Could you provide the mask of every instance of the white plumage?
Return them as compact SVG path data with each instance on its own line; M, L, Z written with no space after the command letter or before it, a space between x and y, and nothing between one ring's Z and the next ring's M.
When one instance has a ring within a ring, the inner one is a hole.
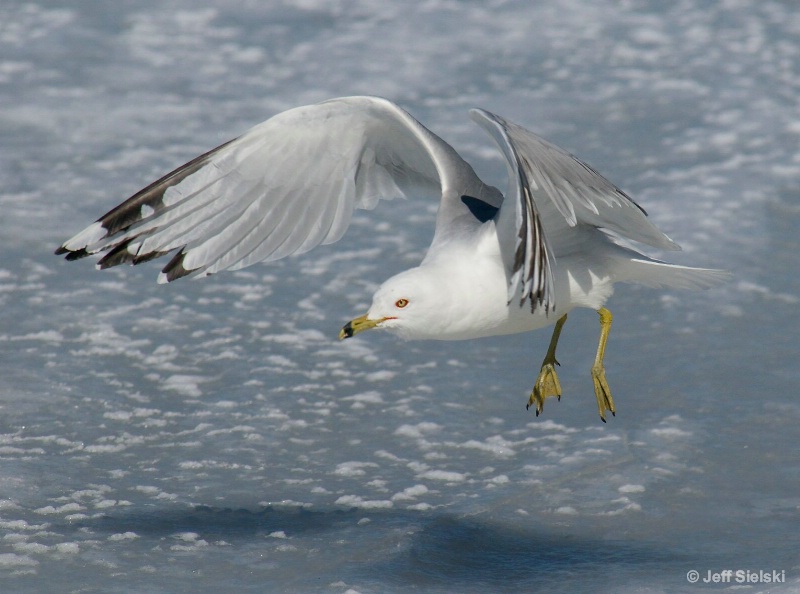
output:
M128 262L136 264L177 250L158 278L162 283L186 276L200 276L302 253L320 244L337 241L347 229L355 208L373 209L380 200L422 194L441 196L435 231L429 251L420 265L390 278L376 292L369 313L346 324L341 338L375 327L393 330L406 338L459 339L527 331L559 322L529 403L540 412L545 398L561 392L555 372L555 347L567 313L574 307L591 307L601 314L601 339L592 373L601 417L615 408L604 377L603 356L611 314L603 307L617 281L683 288L708 288L728 278L727 272L673 265L651 259L627 244L630 240L663 249L680 248L652 224L641 207L586 164L525 129L484 110L471 110L472 118L493 137L507 161L509 176L508 196L481 181L467 162L449 145L392 102L374 97L347 97L289 110L273 117L235 139L187 163L130 198L60 247L69 260L101 252L100 268Z

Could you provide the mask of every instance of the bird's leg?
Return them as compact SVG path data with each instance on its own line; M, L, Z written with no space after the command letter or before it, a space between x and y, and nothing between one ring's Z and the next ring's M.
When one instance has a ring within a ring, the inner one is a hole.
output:
M545 398L551 396L556 396L560 401L561 393L561 386L555 368L559 364L555 356L557 344L562 328L567 319L567 314L563 314L556 322L549 346L538 377L531 394L526 409L535 403L535 408L537 417L542 411Z
M601 329L597 353L591 371L598 407L601 419L604 423L606 422L605 415L606 410L610 411L612 415L615 415L615 409L611 392L605 377L605 369L603 363L606 345L613 318L611 312L607 309L603 307L598 310Z

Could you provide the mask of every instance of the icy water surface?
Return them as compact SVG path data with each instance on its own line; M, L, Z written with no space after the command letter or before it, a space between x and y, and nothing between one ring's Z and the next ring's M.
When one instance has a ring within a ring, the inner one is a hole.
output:
M797 591L800 587L800 383L798 234L800 223L800 12L793 1L451 2L215 2L7 2L0 5L0 577L3 592L582 592ZM616 315L605 363L619 413L605 425L598 421L589 372L599 328L593 311L571 314L559 348L564 399L549 402L538 419L524 407L550 332L458 343L401 342L377 331L340 344L336 338L342 323L365 310L375 287L389 275L418 263L430 240L436 204L411 200L359 215L345 240L302 257L167 286L155 285L157 265L97 272L89 261L68 264L51 254L59 243L154 178L282 109L359 92L383 95L401 104L460 150L487 180L503 186L505 169L491 142L465 115L469 107L482 106L527 126L580 155L638 199L660 227L685 248L676 261L732 269L736 279L724 288L697 294L621 286L608 305ZM783 582L755 582L770 574Z

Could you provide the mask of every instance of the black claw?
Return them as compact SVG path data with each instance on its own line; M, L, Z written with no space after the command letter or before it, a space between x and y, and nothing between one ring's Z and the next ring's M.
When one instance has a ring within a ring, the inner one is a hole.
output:
M600 417L603 423L607 423L606 419L602 416Z

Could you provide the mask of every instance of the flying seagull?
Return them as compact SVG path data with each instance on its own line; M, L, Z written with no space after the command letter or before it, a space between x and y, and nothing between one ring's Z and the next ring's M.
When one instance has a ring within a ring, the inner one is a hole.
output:
M644 210L621 190L579 159L518 125L483 109L471 109L470 117L492 137L505 158L509 176L507 195L481 181L469 164L453 148L394 103L379 97L353 96L283 111L230 141L190 161L140 191L70 239L55 252L71 260L102 252L98 268L140 263L174 252L158 278L159 282L201 276L301 253L340 239L349 226L354 209L374 209L380 200L432 192L440 198L433 241L420 265L389 278L377 290L367 313L346 323L339 336L342 340L372 328L388 329L407 339L457 340L530 331L555 324L550 344L528 402L540 414L546 397L562 397L556 369L556 346L569 311L576 307L593 308L600 316L600 338L591 374L601 419L616 410L605 375L604 354L613 316L604 306L617 282L704 290L729 278L726 271L680 266L653 259L632 248L632 241L667 250L681 249L649 220Z

